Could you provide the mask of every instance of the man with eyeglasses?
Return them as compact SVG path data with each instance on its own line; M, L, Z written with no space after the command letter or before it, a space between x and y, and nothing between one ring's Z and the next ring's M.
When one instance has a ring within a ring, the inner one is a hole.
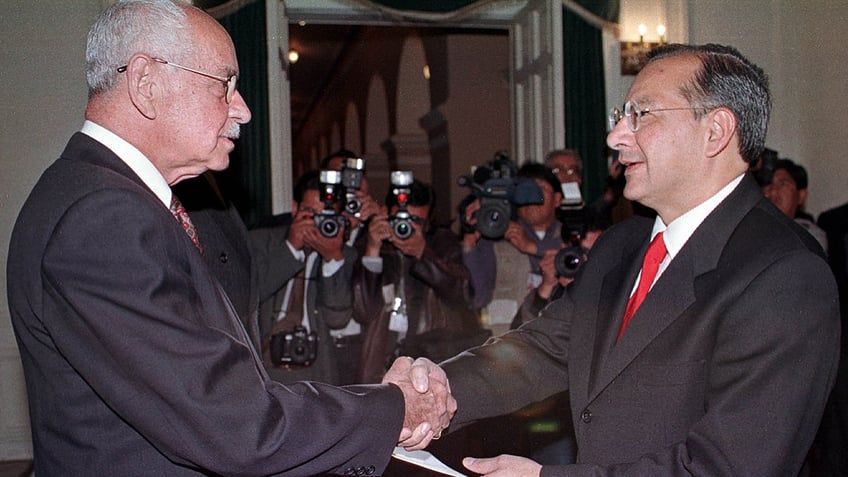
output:
M365 327L359 378L361 382L379 382L388 364L397 355L427 356L433 359L445 358L466 347L483 342L486 337L472 308L472 296L469 273L463 264L459 238L450 230L430 223L435 199L433 187L418 180L413 180L407 192L397 193L390 187L385 199L386 205L382 213L373 216L368 227L368 239L361 263L354 275L354 318ZM393 224L393 219L398 217L402 207L411 226L411 234L398 234L399 227ZM466 344L460 342L462 337L479 338L476 343ZM442 351L452 343L458 343L452 350Z
M319 383L279 384L270 379L228 296L206 264L203 231L197 229L182 203L173 197L170 186L210 170L226 169L241 124L248 123L252 115L235 85L238 69L234 46L225 29L203 11L188 4L167 0L130 0L116 2L98 18L88 36L86 71L89 95L82 131L72 136L60 158L45 171L22 208L11 237L7 266L8 301L27 385L34 454L34 473L40 476L93 475L135 476L268 475L312 476L327 471L365 476L383 472L397 443L414 449L427 444L446 424L454 408L443 373L432 365L432 389L421 392L415 385L425 375L409 374L413 359L399 359L379 385L341 388Z
M657 218L632 217L602 233L574 282L534 320L494 341L442 363L459 407L450 429L476 419L511 411L560 391L569 391L578 450L576 466L543 466L523 457L466 458L463 465L477 474L496 476L761 476L798 476L814 436L836 371L839 346L838 300L834 280L816 240L766 199L748 168L763 149L771 103L766 74L733 48L717 45L669 45L655 49L631 87L624 108L612 110L608 145L619 153L627 177L624 196L656 210Z

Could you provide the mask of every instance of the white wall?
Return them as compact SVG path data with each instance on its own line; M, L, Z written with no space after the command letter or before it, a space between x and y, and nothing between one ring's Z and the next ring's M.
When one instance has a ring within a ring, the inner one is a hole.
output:
M809 173L810 182L806 210L816 216L822 211L848 201L848 161L842 160L843 151L848 150L848 126L842 118L848 113L848 90L845 79L848 61L848 29L844 28L848 15L848 2L824 0L809 0L802 2L795 0L623 0L623 21L646 19L642 21L650 26L646 41L657 41L651 35L652 22L664 18L668 24L668 41L696 43L719 43L731 45L764 69L769 76L773 98L773 109L766 146L803 165ZM607 99L609 107L622 103L633 77L621 77L618 73L618 46L616 40L607 35ZM635 28L624 28L625 35Z
M7 280L15 277L5 277L6 255L12 226L22 203L43 169L60 154L69 136L81 126L86 94L83 72L85 39L88 28L102 6L98 0L77 0L73 2L34 2L30 0L5 0L0 10L0 82L3 86L3 120L0 124L0 263L3 271L0 278L0 383L0 460L24 457L31 454L23 379L10 322L5 290Z

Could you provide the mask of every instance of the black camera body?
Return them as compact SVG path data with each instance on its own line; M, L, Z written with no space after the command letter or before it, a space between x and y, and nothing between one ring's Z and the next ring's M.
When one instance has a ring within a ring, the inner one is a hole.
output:
M276 334L271 336L270 351L270 355L272 363L277 366L284 365L290 365L309 366L317 359L317 350L318 338L316 332L309 332L302 326L297 326L290 332Z
M315 224L322 236L329 238L336 237L344 228L346 221L345 217L337 212L335 207L339 200L341 195L341 175L340 171L326 170L320 171L321 190L320 193L323 204L323 208L321 212L314 216Z
M410 187L413 182L413 175L411 171L393 171L391 174L392 193L397 200L398 208L395 214L389 218L389 223L395 236L403 241L413 236L414 232L412 215L407 212L407 204L411 191Z
M491 239L498 239L502 238L509 226L509 222L515 218L515 209L519 206L544 203L544 195L534 179L514 177L517 171L515 164L502 152L498 152L493 160L475 168L471 176L459 176L458 185L471 188L474 195L479 199L480 208L475 214L476 222L476 229L484 237ZM470 225L465 222L465 214L461 212L460 217L464 227Z
M557 211L557 219L562 223L561 234L563 242L569 246L559 250L555 258L555 266L558 276L568 278L574 278L581 267L585 262L588 256L588 250L580 245L587 232L586 213L586 208L582 206L560 206Z
M345 192L344 207L345 212L358 217L362 206L361 200L356 195L354 191L361 189L362 180L364 175L365 167L365 161L361 158L346 158L342 165L341 174L341 184L344 188Z

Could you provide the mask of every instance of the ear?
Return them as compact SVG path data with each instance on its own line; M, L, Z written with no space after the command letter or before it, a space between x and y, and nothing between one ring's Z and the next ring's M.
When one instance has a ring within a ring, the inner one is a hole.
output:
M799 206L803 206L807 197L808 189L801 189L798 191L799 205Z
M709 128L707 132L705 153L707 157L714 157L722 153L733 140L736 134L736 117L728 108L721 107L709 112L706 119L709 121Z
M149 57L141 55L134 55L127 65L125 73L127 77L127 84L129 96L131 101L137 110L144 116L149 119L155 119L157 115L156 104L157 96L161 90L157 82L161 80L154 73L154 62Z
M291 203L291 212L293 218L297 213L299 208L299 204L294 200L292 200Z

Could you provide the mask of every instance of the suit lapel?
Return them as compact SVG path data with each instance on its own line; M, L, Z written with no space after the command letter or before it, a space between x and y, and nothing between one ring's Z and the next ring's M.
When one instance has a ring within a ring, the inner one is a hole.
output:
M598 303L598 319L595 324L595 329L592 365L589 385L589 389L597 389L598 380L614 347L621 321L631 288L639 272L640 258L644 254L647 247L647 238L645 245L626 254L623 254L621 260L604 276Z
M594 341L595 345L590 372L588 400L594 399L659 335L684 313L697 299L696 282L701 276L714 270L730 237L743 217L762 199L762 193L749 173L742 182L700 225L657 281L636 313L620 341L615 342L626 303L647 246L648 236L644 237L642 247L632 254L622 256L622 266L611 268L604 280L601 292Z

